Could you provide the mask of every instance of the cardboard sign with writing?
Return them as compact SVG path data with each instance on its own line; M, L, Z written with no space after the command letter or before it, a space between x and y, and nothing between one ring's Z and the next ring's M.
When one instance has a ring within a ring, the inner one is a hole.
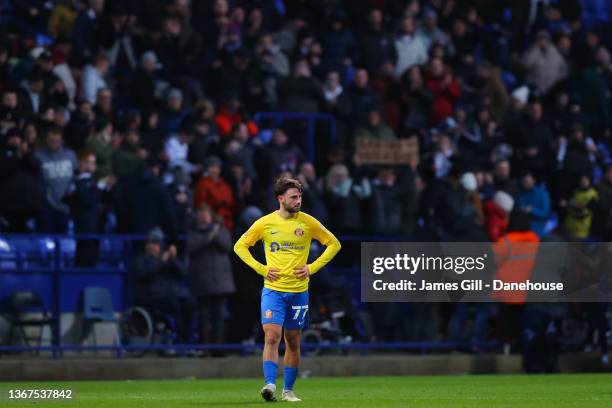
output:
M417 137L412 137L405 139L381 139L359 138L356 142L356 159L363 164L393 165L418 163L419 151L419 145Z

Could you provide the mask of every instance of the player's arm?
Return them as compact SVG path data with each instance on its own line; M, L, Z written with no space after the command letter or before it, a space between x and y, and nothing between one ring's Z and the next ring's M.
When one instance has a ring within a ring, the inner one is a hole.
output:
M309 217L308 220L312 236L322 244L326 246L325 251L313 262L308 266L308 271L303 271L311 275L317 272L332 260L341 248L340 241L316 219ZM307 278L307 274L302 278Z
M242 260L259 274L267 278L269 272L267 266L259 262L254 258L249 249L252 246L261 239L263 238L264 223L259 219L246 231L234 245L234 251Z

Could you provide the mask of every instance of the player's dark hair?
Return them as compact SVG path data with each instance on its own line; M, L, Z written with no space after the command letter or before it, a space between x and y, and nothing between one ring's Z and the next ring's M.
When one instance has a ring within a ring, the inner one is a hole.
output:
M292 188L298 189L301 193L303 190L303 186L298 180L289 178L282 177L276 180L275 187L275 195L277 196L285 194L286 191Z

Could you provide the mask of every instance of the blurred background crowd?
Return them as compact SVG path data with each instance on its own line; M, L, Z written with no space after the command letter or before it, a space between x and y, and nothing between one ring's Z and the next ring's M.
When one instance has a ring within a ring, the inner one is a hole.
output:
M304 184L303 210L318 218L337 235L386 235L432 241L496 241L514 231L532 232L528 239L610 240L612 233L611 89L612 85L611 32L612 3L601 0L463 0L254 0L250 1L130 0L2 0L0 10L0 232L149 234L145 254L134 261L135 299L144 303L172 297L187 316L198 299L203 316L202 340L210 340L232 308L234 315L257 317L252 311L260 281L230 257L231 243L258 217L277 208L271 185L279 175L292 175ZM375 322L378 339L450 336L444 328L441 335L430 317L451 312L403 310L403 305L385 305L394 310ZM418 139L419 159L402 166L365 166L354 153L357 138ZM331 113L337 124L337 141L331 145L327 131L316 127L316 156L306 157L306 125L298 120L272 124L254 120L256 112ZM78 245L75 264L89 267L96 264L97 242L84 240ZM182 296L179 280L190 275L192 296ZM395 323L410 318L416 328L400 332ZM337 261L340 265L354 263L356 249ZM189 255L189 265L182 265L176 249ZM246 296L231 302L227 296L238 291ZM205 266L212 272L204 277L196 272Z

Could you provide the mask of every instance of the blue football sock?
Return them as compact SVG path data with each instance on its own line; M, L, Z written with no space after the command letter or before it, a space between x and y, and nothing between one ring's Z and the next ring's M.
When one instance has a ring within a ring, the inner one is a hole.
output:
M296 380L298 372L298 368L296 367L285 367L284 370L284 390L292 390Z
M266 385L267 384L276 384L276 380L278 364L272 361L263 361L263 372Z

